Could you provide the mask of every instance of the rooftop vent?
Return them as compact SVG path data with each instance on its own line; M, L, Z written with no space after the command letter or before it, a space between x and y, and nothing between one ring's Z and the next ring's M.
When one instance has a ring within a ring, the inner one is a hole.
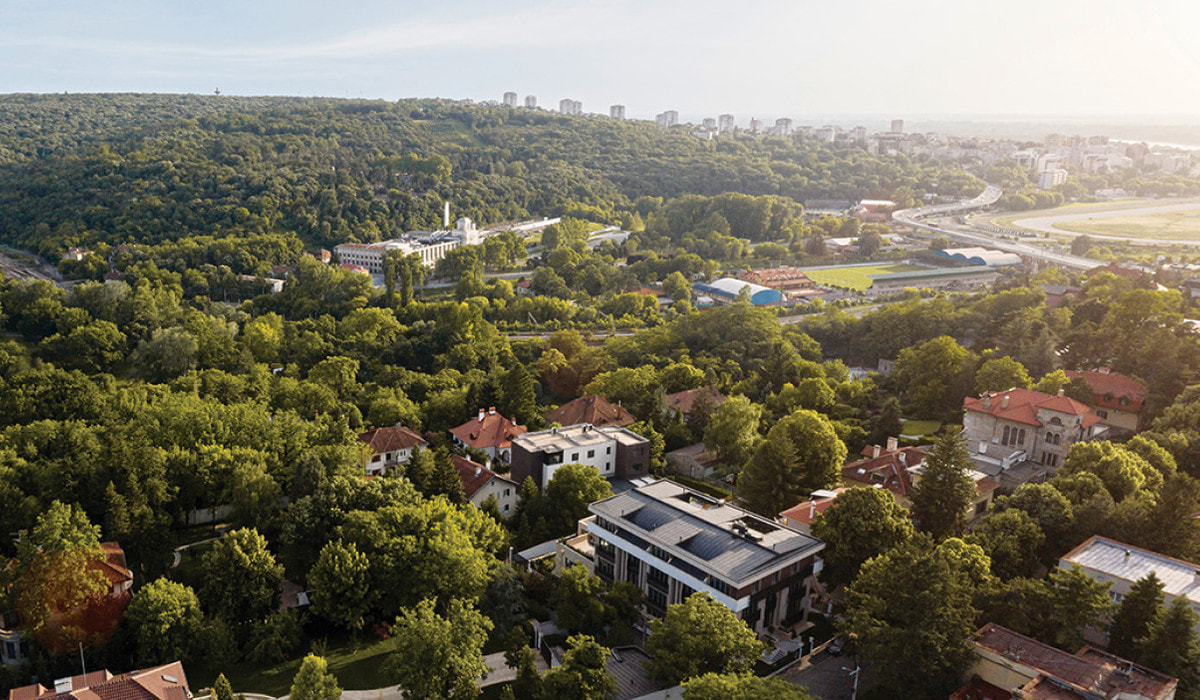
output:
M179 681L177 677L171 675L163 674L162 679L170 683L178 683Z
M54 689L57 694L71 692L73 689L72 677L69 677L54 680Z

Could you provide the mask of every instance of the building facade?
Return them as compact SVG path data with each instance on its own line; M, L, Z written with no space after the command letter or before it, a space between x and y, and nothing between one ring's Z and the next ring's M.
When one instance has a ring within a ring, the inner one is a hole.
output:
M972 448L976 445L997 445L1022 449L1030 461L1056 469L1064 462L1071 446L1075 443L1094 439L1107 433L1107 427L1102 424L1098 415L1084 404L1064 396L1054 396L1030 390L1013 388L1003 392L985 392L982 397L964 399L964 433Z
M377 243L343 243L335 247L340 264L360 267L372 274L379 275L384 274L383 263L384 255L390 251L399 251L402 255L417 254L425 266L432 267L451 250L461 245L474 245L480 243L484 235L470 219L464 217L457 220L455 230L428 232L410 232L401 237Z
M721 114L718 118L718 129L719 133L733 133L736 127L735 117L731 114Z
M493 406L485 410L481 408L475 418L449 431L456 446L480 450L488 455L489 459L507 463L511 457L513 439L528 432L526 427L515 423L497 412Z
M1067 376L1072 379L1080 377L1086 381L1091 391L1091 398L1087 403L1099 417L1102 423L1117 431L1126 432L1137 432L1141 426L1144 403L1147 395L1147 390L1144 384L1122 374L1110 371L1107 367L1094 370L1077 371L1072 369L1066 371Z
M516 482L489 469L485 466L453 453L450 458L452 465L458 473L467 501L477 508L481 508L489 497L493 497L501 516L506 519L514 515L520 500L520 486Z
M510 91L503 94L503 105L506 107L514 108L517 106L518 94Z
M658 480L589 505L593 518L582 522L593 544L595 573L606 582L625 581L641 588L649 614L661 617L669 605L680 603L694 592L705 592L735 613L757 632L799 620L808 608L813 576L820 571L824 542L735 506L667 480Z
M647 476L649 466L649 440L624 428L614 425L598 427L584 423L524 434L512 440L512 465L510 479L523 484L525 477L532 477L542 490L549 484L558 468L565 464L582 464L595 467L603 478L635 478Z
M414 431L399 424L392 426L371 429L358 435L359 442L364 444L367 453L364 465L365 474L369 476L381 475L399 465L407 464L410 460L414 449L428 447L428 442Z
M674 110L668 110L656 115L656 122L661 126L669 128L678 124L678 112Z
M610 108L610 117L619 120L625 120L626 116L626 107L623 105L612 105Z

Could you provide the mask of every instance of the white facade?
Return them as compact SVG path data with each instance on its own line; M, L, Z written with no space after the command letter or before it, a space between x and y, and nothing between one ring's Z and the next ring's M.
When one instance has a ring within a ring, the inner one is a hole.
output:
M509 107L516 107L518 97L516 92L510 92L512 91L503 93L503 102L504 106Z
M581 101L566 98L561 100L560 99L559 109L560 113L566 115L577 115L581 114Z
M678 124L678 112L674 110L668 110L656 115L656 121L660 126L667 127L671 127Z
M890 132L898 134L904 133L904 119L892 119L890 126Z
M537 97L534 95L527 95L524 99L524 105L526 109L537 109Z
M1047 190L1066 182L1068 178L1068 171L1060 168L1058 169L1043 171L1039 173L1038 184L1040 189Z
M619 120L625 120L626 116L626 109L624 105L612 105L610 108L610 117Z
M735 129L735 117L731 114L723 114L718 117L718 127L719 133L732 133Z
M464 217L457 220L455 229L451 231L442 231L423 234L411 233L399 238L372 244L350 243L339 244L335 247L340 263L360 266L377 275L383 274L383 257L388 251L397 250L405 255L418 254L425 266L432 267L451 250L461 245L477 245L485 236L470 219Z
M501 516L507 519L513 515L519 502L519 486L514 482L502 476L495 475L469 499L471 504L478 508L482 507L483 503L491 496L495 497Z

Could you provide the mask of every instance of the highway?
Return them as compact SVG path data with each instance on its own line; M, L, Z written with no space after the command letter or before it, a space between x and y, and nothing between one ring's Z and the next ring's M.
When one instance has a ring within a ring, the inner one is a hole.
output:
M938 225L921 222L924 218L953 216L990 206L998 200L1003 191L993 185L989 185L980 195L966 202L902 210L893 213L893 220L918 228L942 234L955 239L1008 252L1077 270L1086 270L1104 265L1102 262L1080 256L1046 250L1042 247L999 238L987 232L943 224Z

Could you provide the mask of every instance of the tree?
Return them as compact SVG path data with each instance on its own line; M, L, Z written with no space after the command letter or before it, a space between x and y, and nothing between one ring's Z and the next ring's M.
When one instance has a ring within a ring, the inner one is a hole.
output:
M557 531L572 531L580 519L587 517L589 504L612 496L611 484L600 475L596 467L579 464L567 464L555 470L554 475L546 486L544 497L551 510L548 519Z
M1098 476L1115 502L1120 502L1128 496L1143 490L1156 494L1161 490L1164 475L1144 458L1127 447L1107 441L1094 442L1078 442L1072 445L1059 472L1063 477L1081 473L1090 473Z
M1011 388L1028 388L1032 382L1027 370L1021 363L1006 355L985 361L975 374L975 391L979 393L997 391L1004 391Z
M156 329L149 340L143 340L132 355L131 364L137 374L151 381L164 382L185 374L195 363L198 346L195 337L181 328Z
M927 536L917 536L863 564L858 577L847 591L848 612L841 631L856 638L860 652L874 663L879 676L896 697L945 696L971 664L975 655L965 640L976 628L977 611L973 602L979 589L991 583L988 559L980 548L957 539L949 539L935 546Z
M921 529L940 541L947 538L960 536L965 529L968 510L973 502L975 495L975 486L967 472L970 460L963 435L953 428L947 428L939 435L929 456L922 464L922 471L914 486L911 497L913 513Z
M1150 624L1147 636L1139 644L1139 652L1135 660L1179 679L1181 697L1191 697L1200 687L1200 643L1197 639L1195 628L1200 622L1200 618L1185 597L1176 597L1170 605L1161 609Z
M366 556L359 552L354 543L346 544L339 540L325 545L307 579L313 590L313 612L331 623L353 631L362 628L364 617L371 604L370 564Z
M804 493L836 484L840 476L840 469L846 458L847 450L829 421L823 416L813 411L801 409L778 421L771 429L766 438L743 468L738 479L739 495L752 510L770 517L797 503Z
M1109 626L1109 649L1115 654L1123 658L1131 659L1138 655L1138 642L1148 636L1152 622L1159 613L1164 604L1163 585L1153 571L1146 576L1133 583L1129 591L1120 602Z
M1094 243L1094 239L1085 234L1077 236L1071 240L1070 249L1072 255L1081 256L1086 255Z
M610 651L590 637L582 635L575 635L568 638L566 645L567 649L560 666L547 673L543 678L543 700L614 700L618 695L618 688L615 680L607 670L606 664Z
M1074 517L1072 504L1054 485L1047 483L1021 485L1012 495L996 497L990 512L994 514L1011 509L1018 510L1028 515L1044 535L1043 546L1039 554L1043 563L1049 566L1068 550L1071 540Z
M564 217L559 222L546 227L542 234L542 245L546 251L553 251L561 247L571 248L581 251L586 247L588 238L588 222L578 219Z
M513 366L501 376L499 397L497 401L499 412L508 417L515 423L522 425L533 425L538 423L540 416L537 410L535 389L532 376L522 362L514 362Z
M146 584L134 594L125 615L136 644L138 663L147 667L189 657L201 632L203 617L198 598L191 587L163 578Z
M298 647L302 637L302 630L299 616L292 611L276 609L264 619L253 622L250 626L250 632L246 644L245 658L249 661L260 664L274 664L284 662Z
M215 700L236 700L231 684L223 673L220 673L213 685L212 689Z
M670 685L707 673L741 673L750 671L765 646L748 626L725 606L714 600L706 592L694 593L681 603L668 607L665 617L650 622L651 633L645 648L652 658L647 668L650 675Z
M905 399L911 411L922 417L939 416L961 408L963 399L970 390L974 378L975 356L948 336L939 336L920 345L903 349L897 358L891 378L903 390Z
M265 539L255 529L236 529L215 542L202 559L204 578L200 593L206 609L223 616L233 623L261 619L277 608L283 570L269 550Z
M404 698L412 700L431 700L445 698L475 698L480 693L476 682L490 670L484 663L482 650L493 624L469 604L456 598L448 603L446 616L436 614L434 599L425 599L412 608L403 611L392 627L395 649L391 656L392 675L404 690Z
M409 461L405 469L405 474L417 490L424 494L428 493L432 485L433 475L437 467L436 457L432 450L414 447Z
M1085 628L1099 626L1108 616L1111 610L1111 600L1108 593L1109 585L1090 578L1079 566L1068 569L1054 568L1046 580L1049 586L1052 613L1047 616L1045 628L1040 636L1045 641L1062 649L1079 648L1084 643L1083 632Z
M763 678L748 674L726 674L709 673L684 681L683 700L761 700L768 697L774 700L813 700L811 696L795 684L779 678Z
M308 654L304 659L293 681L289 697L293 700L337 700L341 697L342 691L332 673L329 672L327 662L323 657L312 654Z
M670 295L674 301L690 301L691 295L691 286L689 283L679 271L674 271L667 276L663 281L663 290Z
M452 465L449 453L442 448L434 453L434 467L424 492L428 496L444 496L447 500L456 505L461 505L467 502L460 475L457 469Z
M535 652L529 645L529 638L520 627L514 627L510 634L509 645L505 652L505 663L516 671L516 675L510 687L513 691L514 697L525 698L542 698L542 679L536 668L535 661Z
M563 571L554 595L554 608L559 626L572 633L581 633L595 636L601 634L609 616L604 602L601 598L607 588L600 578L588 572L586 568L581 566L570 566Z
M991 560L991 572L1002 580L1023 576L1033 576L1039 568L1037 555L1045 539L1044 534L1030 516L1021 510L1012 509L987 515L966 540L980 545Z
M753 453L761 439L758 430L762 409L744 396L733 396L725 401L713 411L704 434L705 447L713 451L729 466L740 467Z
M847 586L852 583L863 563L905 542L914 532L907 511L897 503L893 495L884 489L857 487L841 493L827 510L819 515L812 525L812 534L826 543L822 556L825 563L820 577L832 587Z

